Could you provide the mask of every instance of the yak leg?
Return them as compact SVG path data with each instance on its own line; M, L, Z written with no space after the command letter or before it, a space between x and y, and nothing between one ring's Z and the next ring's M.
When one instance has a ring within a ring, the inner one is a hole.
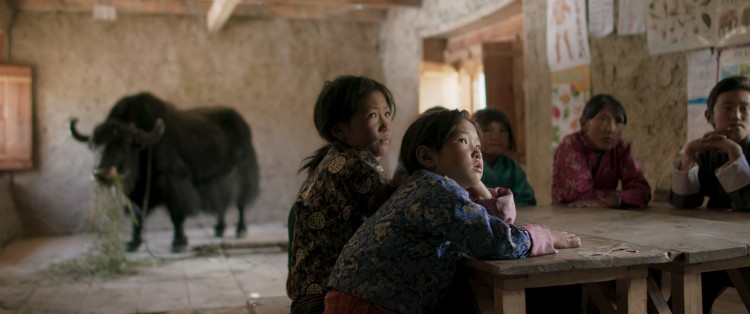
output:
M238 220L236 228L236 238L241 238L245 237L246 233L246 227L244 213L244 207L241 203L237 206L238 210Z
M216 214L217 223L214 227L215 231L215 237L222 238L226 227L226 225L224 217L224 212L222 211Z
M127 252L132 252L137 251L139 247L142 243L142 234L144 218L144 214L142 210L137 205L133 204L132 205L133 214L131 241L126 244L126 248Z
M174 228L174 233L172 247L172 252L180 252L185 250L188 244L188 240L183 228L183 223L189 215L198 213L201 205L201 199L195 187L190 180L177 177L170 177L165 179L166 194L165 196L167 208Z
M187 236L185 235L183 226L185 219L185 215L181 213L177 213L176 211L170 211L170 217L173 224L174 230L172 246L172 252L183 252L187 248L188 242Z

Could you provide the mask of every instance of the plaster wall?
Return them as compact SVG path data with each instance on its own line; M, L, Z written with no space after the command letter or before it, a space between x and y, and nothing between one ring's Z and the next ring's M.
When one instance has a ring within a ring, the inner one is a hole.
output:
M285 222L290 207L304 177L296 172L302 160L323 144L312 123L312 107L324 82L342 74L366 75L382 81L383 74L378 53L378 25L336 21L303 21L276 19L231 19L218 34L206 31L205 18L165 16L119 16L116 22L95 22L89 14L39 13L23 12L17 15L11 29L10 63L33 66L35 166L33 170L14 173L17 198L26 235L81 232L94 203L94 189L90 174L97 161L95 153L73 139L67 132L68 121L74 117L79 118L78 130L89 134L120 97L146 90L182 109L208 105L224 105L236 108L250 124L261 170L260 198L248 212L248 222ZM163 210L146 224L147 229L171 228Z
M439 37L443 34L481 19L486 16L503 8L514 1L508 0L466 0L462 1L446 0L431 0L422 2L422 8L416 8L390 9L386 20L382 24L380 33L381 51L385 83L393 93L398 106L398 114L395 119L393 128L394 132L386 164L390 169L394 169L397 163L402 137L408 126L417 116L419 100L419 85L420 69L422 61L422 40L431 37Z

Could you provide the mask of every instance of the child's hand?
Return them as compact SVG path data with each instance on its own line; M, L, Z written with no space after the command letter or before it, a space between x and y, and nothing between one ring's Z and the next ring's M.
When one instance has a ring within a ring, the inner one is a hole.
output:
M693 154L695 153L705 151L716 151L727 154L729 158L729 163L733 162L743 155L742 149L730 136L734 131L733 127L722 130L718 130L706 133L703 137L688 142L685 147L680 170L687 171L694 165Z
M492 195L486 186L480 181L477 185L470 186L465 189L469 192L470 199L476 199L480 198L487 199L492 198Z
M556 249L571 248L575 248L581 246L581 241L579 237L572 233L564 231L550 230L550 234L553 242L553 244Z

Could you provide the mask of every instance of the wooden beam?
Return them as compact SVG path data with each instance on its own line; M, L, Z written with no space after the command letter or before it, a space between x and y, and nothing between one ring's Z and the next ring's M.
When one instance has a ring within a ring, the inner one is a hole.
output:
M315 20L331 18L361 22L379 22L385 19L386 9L391 2L401 5L410 5L416 2L412 0L365 0L357 4L350 0L330 0L308 1L269 0L261 3L253 0L245 0L237 3L231 15L236 17L265 18L311 19ZM107 0L108 4L117 8L118 15L137 14L156 14L194 16L200 16L208 13L214 4L209 0L143 0L139 1L127 0ZM94 0L13 0L21 11L62 12L85 13L91 12L95 2Z
M218 32L224 25L231 15L233 11L239 2L239 0L214 0L208 12L207 21L208 30L211 32Z
M283 4L290 5L325 6L336 5L349 5L364 8L381 8L404 7L421 7L422 0L267 0L259 1L247 0L248 5L249 4L256 2L264 4L275 5L279 5Z
M316 20L332 18L341 19L350 19L362 22L378 22L385 19L385 11L381 9L357 9L345 6L312 6L290 5L268 5L268 9L276 16L288 19L309 19Z

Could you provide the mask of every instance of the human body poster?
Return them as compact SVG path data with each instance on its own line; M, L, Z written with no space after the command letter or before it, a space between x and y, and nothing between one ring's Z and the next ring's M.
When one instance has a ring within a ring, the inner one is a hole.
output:
M554 72L582 65L586 65L590 63L590 57L586 16L586 4L585 0L548 0L547 17L547 55L551 71Z
M562 138L567 135L574 133L580 129L579 120L586 102L590 97L590 91L591 87L589 65L585 65L552 73L552 148L556 148Z

